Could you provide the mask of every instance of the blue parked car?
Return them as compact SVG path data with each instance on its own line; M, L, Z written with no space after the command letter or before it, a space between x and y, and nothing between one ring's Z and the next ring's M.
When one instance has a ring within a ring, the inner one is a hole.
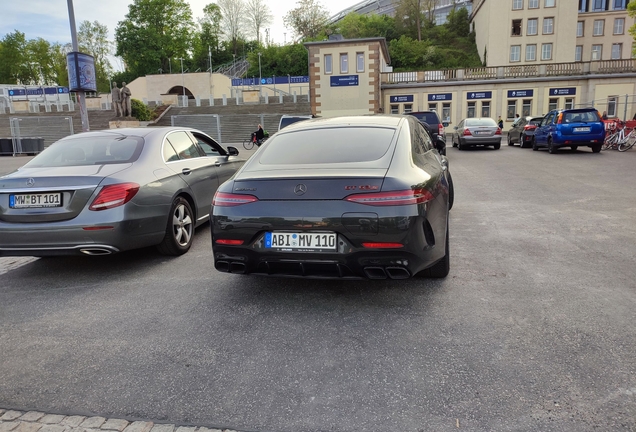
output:
M542 147L547 147L550 153L556 153L559 148L564 147L569 147L573 152L580 146L591 147L594 153L600 152L605 136L605 127L600 115L595 108L582 108L580 109L572 109L552 110L543 118L540 124L536 129L532 145L533 150L537 150Z

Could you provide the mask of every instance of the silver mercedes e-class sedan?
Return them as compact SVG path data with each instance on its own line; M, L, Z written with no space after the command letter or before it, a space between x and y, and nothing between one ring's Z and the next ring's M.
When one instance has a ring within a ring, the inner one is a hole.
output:
M245 161L234 147L225 148L200 130L175 127L116 129L82 133L58 140L15 172L0 177L0 256L104 255L155 245L162 254L179 255L187 252L192 244L194 229L209 220L210 205L218 186L230 178Z

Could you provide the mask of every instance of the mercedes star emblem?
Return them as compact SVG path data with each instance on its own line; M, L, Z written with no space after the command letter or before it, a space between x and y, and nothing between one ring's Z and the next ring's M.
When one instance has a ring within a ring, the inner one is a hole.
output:
M30 187L34 186L35 182L36 181L32 178L29 178L26 183L26 186Z
M299 184L295 187L294 192L297 195L302 195L306 193L307 189L306 185L302 184Z

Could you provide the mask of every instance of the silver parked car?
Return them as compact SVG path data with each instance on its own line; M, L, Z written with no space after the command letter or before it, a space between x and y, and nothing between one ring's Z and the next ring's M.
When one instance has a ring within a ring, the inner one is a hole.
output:
M453 147L457 147L461 150L474 146L493 146L495 150L501 147L502 132L493 118L468 118L461 121L454 129L452 137L452 143Z
M162 127L119 129L91 132L69 136L56 142L15 172L0 177L0 256L103 255L138 248L156 245L160 252L169 255L180 255L188 251L191 246L195 227L209 220L210 205L218 186L227 180L246 161L238 157L238 150L233 147L224 148L203 132L190 128Z

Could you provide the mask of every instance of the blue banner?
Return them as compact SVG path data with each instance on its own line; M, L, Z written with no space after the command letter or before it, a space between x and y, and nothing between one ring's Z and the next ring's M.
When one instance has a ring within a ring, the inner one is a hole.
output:
M261 77L261 79L257 78L232 79L231 84L233 86L248 86L290 84L309 83L309 76L277 76L275 77Z
M348 75L346 76L330 76L330 87L339 86L358 86L358 75Z
M428 97L428 101L437 101L452 100L452 93L443 93L441 94L429 94Z
M491 99L492 97L492 91L486 91L484 92L469 92L467 95L467 99Z
M576 88L572 87L574 88L551 88L550 90L550 94L551 96L570 95L576 95Z
M392 103L396 103L413 102L414 100L414 96L412 95L403 95L401 96L390 96L390 102Z
M533 95L533 90L511 90L507 92L508 94L508 98L530 97L534 96Z
M30 88L25 88L8 89L8 96L32 96L30 95L40 96L44 94L48 95L61 94L68 94L69 91L67 87L34 87Z

